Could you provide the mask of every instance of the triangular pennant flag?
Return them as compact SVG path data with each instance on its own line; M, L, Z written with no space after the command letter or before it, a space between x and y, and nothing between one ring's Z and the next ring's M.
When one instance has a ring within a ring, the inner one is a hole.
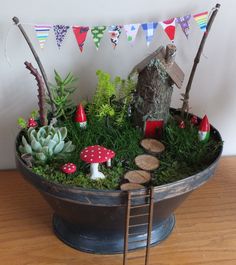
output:
M140 24L127 24L125 25L124 26L124 27L127 37L128 42L131 44L133 44L135 40L136 36L140 26Z
M79 47L81 52L83 51L84 42L85 42L87 35L87 33L89 29L89 27L75 26L73 26L73 31Z
M154 34L155 31L158 25L158 23L156 22L150 22L148 23L144 23L142 24L142 28L145 32L146 34L146 38L147 46L149 46L153 38Z
M206 30L208 18L208 11L205 11L207 12L203 12L198 14L193 15L193 17L199 26L202 31L205 32Z
M58 48L60 49L63 41L64 41L64 39L67 33L69 28L70 28L70 26L62 25L54 25L53 27L55 35Z
M187 15L185 16L176 18L176 22L179 24L180 24L182 30L186 37L187 39L189 35L190 26L189 28L189 21L191 17L191 15Z
M118 43L119 38L121 33L122 27L123 26L117 25L112 25L108 27L108 31L110 38L111 41L114 49L115 49Z
M52 26L50 25L35 25L34 27L36 32L36 36L39 42L40 47L43 49L45 43L48 36L49 36L49 32Z
M106 29L106 26L96 26L92 28L91 31L93 39L97 49L99 48L100 44L100 42L103 36Z
M162 26L165 32L169 38L172 42L174 41L175 33L175 28L176 30L175 23L175 18L171 19L165 21L159 22Z

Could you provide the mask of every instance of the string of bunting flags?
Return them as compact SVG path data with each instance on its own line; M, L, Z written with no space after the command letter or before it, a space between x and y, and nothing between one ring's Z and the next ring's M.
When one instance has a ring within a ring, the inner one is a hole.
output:
M149 46L153 39L155 31L159 25L161 26L168 37L174 43L176 27L179 24L183 32L187 39L189 36L190 29L189 22L192 17L196 22L201 30L205 33L208 19L208 11L207 11L191 15L191 14L159 22L155 22L141 23L121 25L99 26L94 26L90 28L89 26L80 26L72 25L74 26L62 25L45 25L47 24L34 25L34 29L41 48L43 49L46 41L51 31L53 30L58 48L60 49L64 40L70 29L72 29L73 32L78 45L81 52L83 52L84 45L89 31L91 32L94 43L97 49L99 49L100 43L107 29L109 36L113 48L116 48L123 28L125 32L127 37L127 41L133 46L137 34L140 28L142 29L145 35L147 46Z

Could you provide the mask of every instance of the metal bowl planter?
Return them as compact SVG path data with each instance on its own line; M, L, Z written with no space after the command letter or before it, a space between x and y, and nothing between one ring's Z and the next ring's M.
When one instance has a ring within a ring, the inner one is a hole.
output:
M19 156L16 150L16 163L17 167L28 182L35 186L50 205L54 211L53 220L53 226L55 234L65 243L74 248L87 252L103 254L110 254L123 252L126 207L127 201L127 193L119 190L115 191L109 191L85 189L77 187L63 185L50 182L41 176L34 173L26 166ZM222 152L222 147L213 161L207 168L196 174L172 183L154 187L154 207L153 218L152 239L151 244L156 245L166 238L174 228L175 222L174 211L186 198L190 193L208 181L213 175ZM133 228L134 235L130 237L129 250L134 250L146 246L146 227L139 226ZM221 136L215 128L211 127L211 133L216 140L221 140ZM142 208L133 209L134 214L142 214L146 209ZM132 191L132 194L137 195L145 194L145 189ZM137 205L145 203L145 198L140 198L136 203Z

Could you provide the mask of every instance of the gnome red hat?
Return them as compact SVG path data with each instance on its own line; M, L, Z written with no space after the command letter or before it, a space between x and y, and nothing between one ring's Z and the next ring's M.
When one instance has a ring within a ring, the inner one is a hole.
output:
M205 115L201 121L200 125L199 126L199 132L198 130L199 140L202 141L207 141L209 139L210 133L210 124L206 115Z
M75 117L75 121L81 129L82 128L86 128L87 122L87 120L85 112L83 107L82 104L79 104L77 107Z

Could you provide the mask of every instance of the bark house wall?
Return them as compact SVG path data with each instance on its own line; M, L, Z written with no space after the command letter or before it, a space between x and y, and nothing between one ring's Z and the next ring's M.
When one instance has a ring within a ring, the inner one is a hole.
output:
M132 110L133 110L133 119L134 125L144 130L145 137L154 137L154 132L158 127L162 127L168 119L172 93L174 84L180 87L183 81L184 74L174 61L175 57L176 49L175 45L169 45L165 48L161 47L155 52L149 56L136 66L132 72L134 71L138 72L138 80L135 93L134 91ZM152 132L145 132L148 130L147 125L152 127Z

